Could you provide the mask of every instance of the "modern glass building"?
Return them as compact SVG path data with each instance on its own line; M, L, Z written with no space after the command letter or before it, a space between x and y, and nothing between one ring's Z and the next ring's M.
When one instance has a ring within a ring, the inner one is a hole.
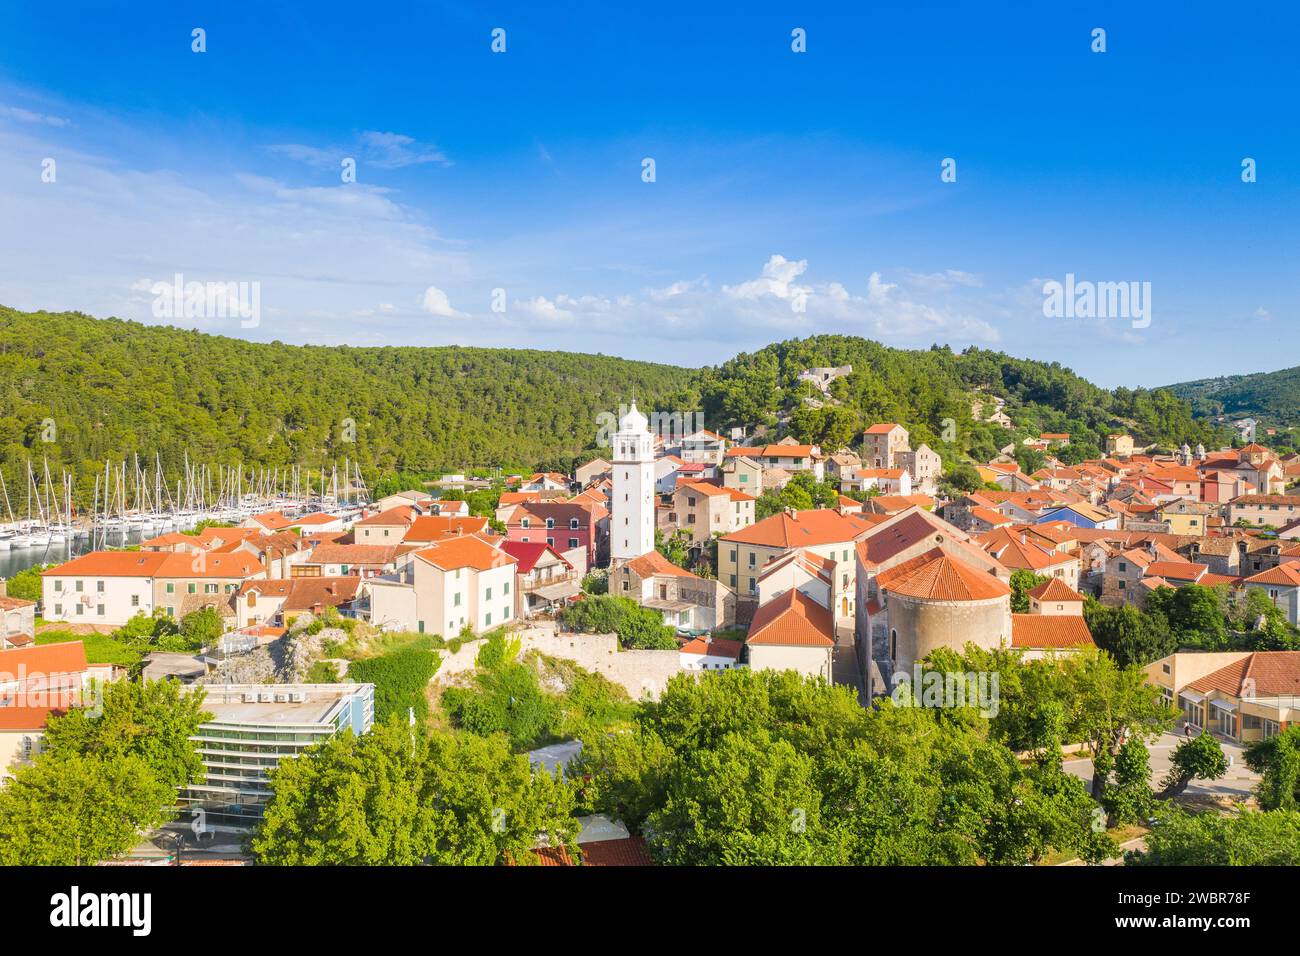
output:
M205 692L204 709L214 714L213 719L200 725L193 740L206 769L206 780L182 790L178 802L184 817L202 809L207 823L229 826L254 825L271 793L266 772L287 757L292 757L350 727L357 736L368 732L374 721L374 684L327 684L200 685Z

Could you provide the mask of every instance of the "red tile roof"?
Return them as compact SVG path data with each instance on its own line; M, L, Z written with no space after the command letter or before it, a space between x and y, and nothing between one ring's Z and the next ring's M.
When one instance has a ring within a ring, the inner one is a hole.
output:
M1044 649L1086 647L1094 647L1095 643L1087 627L1085 619L1080 615L1066 615L1012 614L1012 647L1028 649Z
M1053 577L1046 582L1029 590L1027 595L1040 601L1053 602L1084 602L1084 596L1075 591L1058 578Z
M791 589L757 608L745 643L754 645L824 647L834 647L834 624L831 612L797 589Z
M1300 651L1272 651L1268 652L1255 652L1242 659L1190 683L1189 687L1199 692L1219 691L1235 697L1242 696L1243 682L1248 680L1253 681L1253 691L1246 696L1272 697L1277 696L1300 696Z
M495 547L476 536L471 535L445 540L416 553L417 557L444 571L466 567L481 571L517 564L516 559L511 555Z
M722 541L760 545L779 548L802 547L847 542L874 526L857 515L842 515L833 509L809 509L790 514L780 512L747 527L722 537Z
M645 554L628 561L627 566L642 579L656 575L665 575L698 579L698 576L674 564L655 549Z
M1287 561L1271 569L1260 572L1245 579L1249 583L1295 587L1300 587L1300 564L1291 561Z
M724 639L708 639L704 637L697 637L678 648L681 653L728 658L732 660L738 660L743 646L743 642Z
M952 557L938 547L877 575L876 582L879 589L895 594L927 600L956 601L979 601L995 599L1011 594L1009 586L995 576L980 571Z

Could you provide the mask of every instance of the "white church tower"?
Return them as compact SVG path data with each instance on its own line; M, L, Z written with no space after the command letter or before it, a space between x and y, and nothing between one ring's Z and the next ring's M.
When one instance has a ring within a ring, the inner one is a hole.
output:
M634 400L620 422L618 431L613 437L612 463L613 489L610 534L610 553L612 566L654 550L655 512L655 469L652 441L646 417L638 411Z

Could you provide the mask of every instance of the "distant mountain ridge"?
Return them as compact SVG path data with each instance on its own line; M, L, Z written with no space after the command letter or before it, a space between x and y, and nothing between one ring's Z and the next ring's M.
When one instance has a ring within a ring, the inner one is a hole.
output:
M1300 366L1271 372L1228 376L1190 381L1168 386L1170 391L1189 402L1195 415L1210 418L1222 415L1232 418L1253 417L1263 422L1285 426L1300 426Z
M26 313L0 306L0 463L12 496L22 495L28 458L68 468L89 491L105 460L160 455L166 473L178 475L184 458L213 465L318 467L348 456L365 474L491 467L569 469L576 457L593 458L601 417L635 397L643 409L689 413L702 410L708 428L747 427L749 436L787 434L833 447L859 444L862 427L878 421L900 421L947 458L966 453L985 460L1008 442L1043 431L1070 432L1080 449L1097 445L1110 430L1131 431L1142 444L1226 441L1226 431L1193 419L1188 405L1168 392L1100 388L1061 366L978 349L899 350L855 336L824 335L772 344L711 368L686 368L599 355L500 348L303 346L259 342L77 313ZM972 399L982 394L1004 397L1016 431L972 420ZM832 383L826 396L798 376L807 368L847 366L855 370Z

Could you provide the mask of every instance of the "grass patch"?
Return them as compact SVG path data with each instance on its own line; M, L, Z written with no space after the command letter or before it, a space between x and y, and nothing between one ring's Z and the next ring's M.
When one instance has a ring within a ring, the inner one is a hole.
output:
M143 660L144 652L111 635L101 634L76 634L70 631L56 630L46 630L36 635L35 644L42 645L79 640L83 642L88 663L93 664L110 664L131 667Z

